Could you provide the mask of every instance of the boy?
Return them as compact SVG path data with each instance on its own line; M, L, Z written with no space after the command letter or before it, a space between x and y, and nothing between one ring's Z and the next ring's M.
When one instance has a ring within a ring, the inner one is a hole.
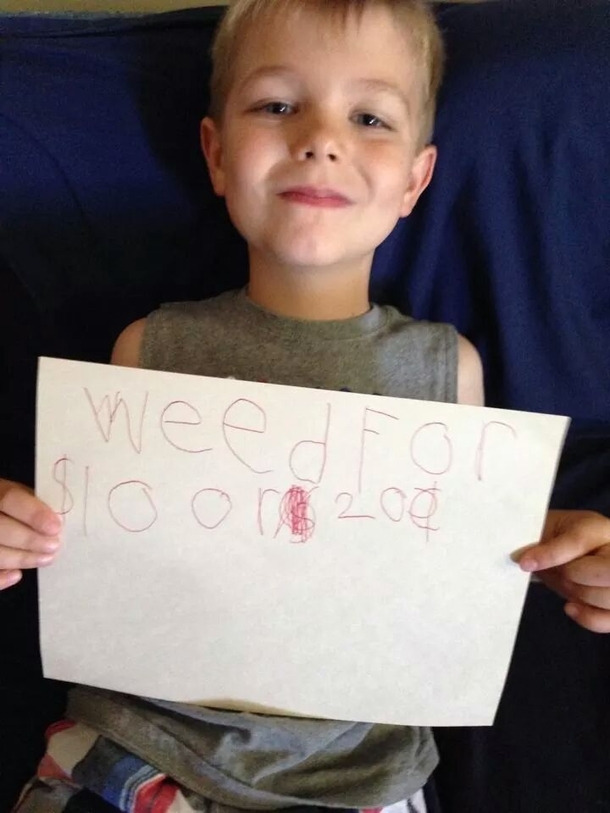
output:
M231 218L249 244L249 288L204 302L170 305L127 327L116 342L111 361L116 364L434 400L483 404L481 364L475 349L449 326L421 323L368 302L368 285L373 253L401 217L407 216L430 181L436 156L429 142L442 63L442 45L431 15L420 0L236 0L222 23L215 45L210 117L202 121L201 138L214 189L225 198ZM436 750L428 729L266 717L135 698L81 686L73 691L68 710L72 722L55 727L38 775L17 806L19 813L90 810L185 811L218 807L254 809L311 806L367 809L400 804L403 811L425 809L421 790L436 764ZM581 548L551 520L547 536L558 538L521 561L525 570L562 564L601 546L609 524L596 515L561 517L577 527ZM7 551L21 548L16 520L39 530L46 515L50 536L58 532L42 505L21 495L20 509L3 504L5 532L0 567L13 568ZM566 591L586 604L590 594L568 584L570 572L556 573ZM31 564L46 564L58 546L48 538L45 558ZM30 511L39 511L38 520L26 521ZM79 787L105 799L93 801Z

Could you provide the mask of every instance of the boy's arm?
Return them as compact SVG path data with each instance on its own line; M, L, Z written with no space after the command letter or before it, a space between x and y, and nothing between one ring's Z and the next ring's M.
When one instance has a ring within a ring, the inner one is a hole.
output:
M110 363L120 366L131 367L139 367L140 351L146 319L141 319L132 323L123 330L116 341L112 353Z
M458 341L457 399L458 404L484 406L484 393L482 365L478 352L468 340L460 335Z

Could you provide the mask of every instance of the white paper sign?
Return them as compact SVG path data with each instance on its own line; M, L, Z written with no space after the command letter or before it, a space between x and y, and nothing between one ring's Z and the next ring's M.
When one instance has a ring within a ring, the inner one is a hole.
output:
M559 417L191 376L41 358L38 389L37 494L65 516L64 547L56 563L40 572L41 641L45 676L152 697L272 713L414 725L487 725L493 721L507 671L529 578L511 560L509 554L539 537L568 419Z

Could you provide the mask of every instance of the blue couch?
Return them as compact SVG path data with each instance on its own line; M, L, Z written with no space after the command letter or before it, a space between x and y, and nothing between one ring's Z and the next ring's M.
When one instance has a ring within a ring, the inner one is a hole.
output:
M413 216L399 225L377 253L372 283L373 298L392 302L419 317L451 321L479 347L484 360L488 401L494 406L566 414L574 418L553 497L554 505L610 511L610 8L608 0L498 0L480 5L439 5L438 14L448 42L449 62L435 133L441 155L435 179ZM208 47L220 10L203 9L143 17L0 16L0 471L2 476L33 482L35 370L38 354L105 362L121 328L162 301L210 296L245 280L245 250L212 193L198 147L198 122L207 108ZM610 638L585 632L562 615L561 602L541 585L531 585L499 714L493 728L437 730L442 763L435 778L444 813L607 813L610 809ZM37 636L36 578L30 573L19 587L0 595L0 812L6 811L42 753L44 725L62 715L65 687L41 678Z

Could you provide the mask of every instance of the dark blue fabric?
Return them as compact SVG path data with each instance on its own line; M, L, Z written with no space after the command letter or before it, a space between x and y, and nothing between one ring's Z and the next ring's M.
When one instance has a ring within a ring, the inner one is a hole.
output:
M435 140L439 148L439 162L431 188L409 220L399 227L377 258L374 290L383 298L404 303L409 298L415 315L451 321L475 342L484 356L488 403L513 408L565 414L582 419L610 420L610 370L607 348L610 344L610 193L607 182L610 175L610 3L557 0L515 0L450 9L441 16L449 53L448 75L441 97Z
M375 256L372 296L396 304L420 317L452 321L476 343L484 357L488 403L505 407L563 413L576 418L559 473L554 504L566 507L593 507L610 513L610 282L610 100L610 4L605 0L497 0L479 5L443 6L437 10L448 42L448 71L440 102L436 138L440 157L434 182L410 219L401 223ZM146 17L74 19L20 15L0 20L0 475L33 481L35 371L38 354L106 361L119 330L163 301L212 295L245 281L245 250L209 185L198 143L198 122L207 109L208 49L220 10L202 9ZM444 813L553 813L568 809L591 813L610 811L609 639L584 632L562 616L560 601L541 588L531 589L497 724L491 729L438 731L442 762L437 778ZM62 688L39 679L35 579L29 576L20 587L0 595L0 810L5 810L41 750L43 725L59 715Z
M198 123L207 107L208 52L217 12L207 10L132 20L95 21L15 18L0 22L3 33L0 84L0 152L5 158L0 195L0 251L14 274L27 290L56 338L66 338L63 352L103 356L128 315L144 312L168 294L178 297L211 294L244 278L226 258L234 252L235 238L227 250L223 244L230 228L221 203L212 195L198 144ZM88 326L87 335L73 336L82 326L83 315ZM94 332L88 319L96 319Z

